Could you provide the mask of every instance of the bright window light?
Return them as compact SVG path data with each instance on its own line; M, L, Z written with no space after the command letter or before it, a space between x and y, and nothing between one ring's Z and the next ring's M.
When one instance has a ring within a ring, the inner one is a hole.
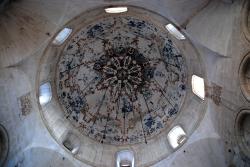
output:
M173 25L172 24L168 24L165 26L166 28L169 32L171 34L176 38L179 40L185 40L186 39L184 35Z
M116 156L116 167L134 167L134 155L132 151L128 150L121 150L123 151L119 151Z
M186 140L186 134L183 129L179 126L174 126L176 127L172 128L168 134L168 140L170 144L174 149L176 148Z
M39 101L41 105L45 105L46 104L50 101L52 97L51 86L49 82L46 83L41 85L39 89Z
M61 30L58 34L53 41L53 44L58 45L60 45L68 38L72 31L73 30L69 28L65 28Z
M109 8L105 8L105 12L108 13L121 13L129 11L128 10L128 8L126 7L111 7Z
M199 97L204 100L205 96L205 90L204 79L195 75L193 75L192 78L192 89L193 93L197 95Z

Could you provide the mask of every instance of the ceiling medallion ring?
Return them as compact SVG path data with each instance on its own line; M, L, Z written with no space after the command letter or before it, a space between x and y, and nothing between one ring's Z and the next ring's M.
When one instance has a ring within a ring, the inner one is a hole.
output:
M125 48L121 47L118 49L111 49L107 50L106 54L99 59L94 65L94 70L95 70L101 73L103 79L97 84L97 89L110 89L112 97L112 101L116 103L120 95L127 95L131 101L135 101L137 98L137 92L141 90L143 86L144 87L149 87L149 80L151 79L151 75L148 75L146 72L152 70L151 66L146 60L146 58L135 49L131 47Z

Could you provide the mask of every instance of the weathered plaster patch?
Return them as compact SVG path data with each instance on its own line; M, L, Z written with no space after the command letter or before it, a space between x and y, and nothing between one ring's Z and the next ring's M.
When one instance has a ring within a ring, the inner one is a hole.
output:
M31 94L32 93L28 93L18 98L20 108L22 116L26 116L31 113L32 109Z

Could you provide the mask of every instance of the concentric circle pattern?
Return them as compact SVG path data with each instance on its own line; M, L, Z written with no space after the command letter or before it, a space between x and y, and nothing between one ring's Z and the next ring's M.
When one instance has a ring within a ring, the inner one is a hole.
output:
M84 27L74 34L65 47L58 62L56 78L57 92L59 101L65 113L65 117L84 135L86 135L95 140L102 143L119 145L146 142L169 126L179 111L184 100L186 92L186 82L187 78L185 62L183 57L174 45L172 40L167 36L166 32L149 22L129 16L120 16L118 17L109 17L101 19L89 25Z
M141 87L149 87L149 82L152 77L153 66L149 64L145 57L133 48L124 49L121 46L118 50L110 49L105 56L102 56L99 61L94 64L94 69L101 73L103 77L97 86L97 90L106 89L111 89L111 98L112 102L117 102L121 95L125 95L129 97L130 101L134 101L137 99L136 95L138 91Z

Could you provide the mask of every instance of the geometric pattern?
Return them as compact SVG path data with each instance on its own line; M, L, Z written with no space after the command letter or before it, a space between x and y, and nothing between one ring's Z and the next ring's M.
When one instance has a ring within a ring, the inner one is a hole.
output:
M180 110L186 94L186 82L187 78L185 60L165 31L147 21L130 16L121 16L117 17L107 17L96 21L78 30L68 42L62 52L57 66L56 79L57 93L60 104L62 107L66 118L83 134L99 142L108 144L121 145L134 144L148 141L168 127L175 118Z

